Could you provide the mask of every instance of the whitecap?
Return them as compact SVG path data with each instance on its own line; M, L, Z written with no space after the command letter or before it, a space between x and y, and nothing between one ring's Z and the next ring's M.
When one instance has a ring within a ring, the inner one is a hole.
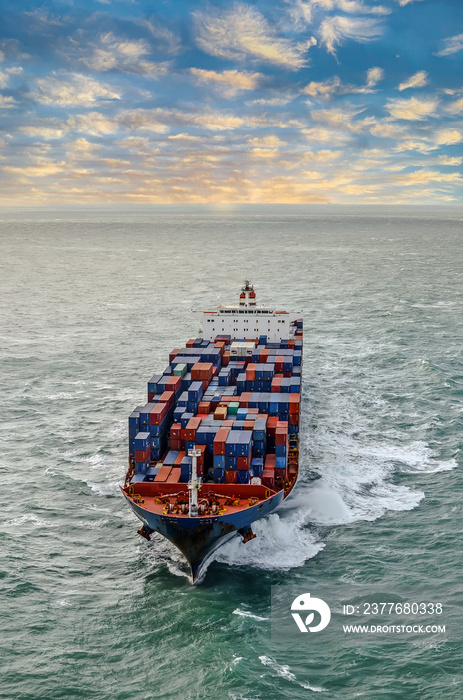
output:
M267 570L288 570L301 566L309 559L314 557L325 545L319 541L317 535L304 527L310 517L306 509L296 509L298 510L271 514L267 518L254 522L252 528L257 537L245 544L238 535L221 547L216 553L214 559L219 562L234 565L245 565Z
M301 682L296 678L295 674L290 671L289 666L279 664L274 660L264 655L259 657L259 659L263 665L268 667L279 676L291 682L294 682L305 689L315 692L324 692L327 690L322 687L312 686L309 684Z
M258 616L248 611L238 608L233 611L233 614L243 617L250 618L257 621L265 621L269 619L269 618Z

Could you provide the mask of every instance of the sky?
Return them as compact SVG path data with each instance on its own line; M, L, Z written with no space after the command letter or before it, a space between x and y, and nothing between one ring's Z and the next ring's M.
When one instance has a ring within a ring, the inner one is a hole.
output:
M463 187L463 0L245 0L196 0L119 0L40 2L1 0L0 19L0 205L51 205L73 203L200 203L462 204Z

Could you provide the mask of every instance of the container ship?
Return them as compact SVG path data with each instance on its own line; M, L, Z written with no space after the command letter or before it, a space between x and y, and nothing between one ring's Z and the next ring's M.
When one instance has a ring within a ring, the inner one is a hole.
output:
M245 543L255 538L251 524L273 512L290 493L297 481L299 462L299 436L303 334L303 321L300 314L257 305L254 287L247 280L241 290L238 305L220 306L214 311L193 312L200 320L200 337L189 340L184 348L171 350L167 369L148 380L147 403L136 408L129 417L129 465L122 493L142 525L137 533L149 540L154 532L168 538L183 554L191 567L193 583L201 580L208 560L216 549L231 538L239 535Z

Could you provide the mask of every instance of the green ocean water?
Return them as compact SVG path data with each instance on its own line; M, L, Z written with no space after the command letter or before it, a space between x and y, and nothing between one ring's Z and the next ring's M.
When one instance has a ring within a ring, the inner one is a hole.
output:
M463 260L461 208L405 208L251 207L147 207L4 210L0 212L1 373L2 391L0 431L2 476L0 662L0 697L15 700L76 698L124 700L163 698L244 700L321 697L351 699L462 699L462 400ZM293 495L277 513L255 525L256 539L244 546L238 539L221 548L201 585L193 588L181 555L166 541L154 538L150 544L136 536L137 522L118 492L127 464L127 415L144 399L147 379L168 364L168 352L198 333L190 311L233 300L244 278L252 279L260 301L305 313L302 476ZM370 601L385 596L442 603L447 633L405 638L372 635L358 640L328 631L286 639L271 634L271 586L290 586L332 602L339 586L353 593L368 590Z

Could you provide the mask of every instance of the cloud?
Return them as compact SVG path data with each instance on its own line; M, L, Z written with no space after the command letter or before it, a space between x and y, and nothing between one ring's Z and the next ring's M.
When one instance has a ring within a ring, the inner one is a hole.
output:
M364 86L357 86L349 84L343 84L338 76L334 76L324 81L311 81L306 87L302 89L302 93L323 100L328 100L335 94L345 95L346 94L360 94L371 93L378 82L384 78L384 69L377 67L372 67L367 71L366 78L366 82Z
M371 134L382 138L401 138L404 133L403 127L394 124L378 122L371 127L370 132Z
M311 116L313 120L322 122L326 125L336 127L349 126L351 118L364 110L360 109L355 111L345 111L341 109L324 109L320 110L311 110Z
M332 146L340 146L345 144L345 142L349 140L350 136L338 130L329 129L322 127L316 127L312 128L306 128L302 129L302 134L306 137L308 141L314 144L320 143L329 144Z
M89 112L91 113L77 115L67 120L66 125L68 130L78 132L83 132L93 136L106 135L114 133L118 130L118 125L115 119L109 118L103 114L98 112Z
M97 81L87 76L79 74L56 73L51 76L37 79L35 89L25 95L39 104L61 106L91 106L101 100L117 100L121 99L120 93L116 92L108 85Z
M358 0L284 0L290 5L289 10L289 15L296 27L301 29L312 22L313 14L313 10L320 9L326 11L339 10L346 13L357 14L373 14L382 15L389 14L390 10L384 6L378 5L370 6Z
M377 67L371 67L367 72L367 83L366 87L371 88L377 85L377 83L381 81L384 77L384 69Z
M97 144L89 142L86 138L78 138L74 142L66 144L68 151L85 155L88 155L101 147Z
M26 178L33 177L31 178L41 177L45 177L51 174L55 174L63 170L64 162L58 162L43 158L41 159L37 159L33 164L22 167L12 166L6 166L2 169L8 173L21 175Z
M246 105L276 106L283 106L288 104L295 99L295 95L288 95L286 96L275 97L263 98L259 98L245 102Z
M12 67L8 68L3 71L0 71L0 88L4 88L8 86L11 76L21 74L23 70L21 66Z
M436 56L445 56L453 54L458 52L463 49L463 34L459 34L454 36L443 39L444 45L445 45L443 49L435 53Z
M378 20L369 18L354 18L342 16L333 16L323 21L319 30L321 39L321 43L325 45L329 53L335 55L336 51L336 46L342 45L345 40L353 40L362 43L372 41L380 37L382 33L382 26Z
M168 140L189 141L199 141L203 140L200 137L188 134L189 133L179 133L177 134L167 136Z
M242 61L248 58L295 70L302 68L307 63L305 55L308 49L316 43L313 38L301 43L297 43L286 38L277 35L277 31L258 10L240 3L236 3L232 7L224 9L222 13L218 8L211 8L208 12L199 10L194 13L195 22L196 42L201 50L211 55L229 59Z
M156 40L157 44L156 48L172 55L177 55L181 50L181 43L180 39L176 34L160 23L154 16L153 18L140 20L139 24L147 29Z
M393 150L397 152L416 151L422 153L428 153L436 147L432 145L423 141L419 141L411 139L397 143L399 144Z
M263 137L255 137L249 140L249 144L256 147L271 148L278 148L287 144L276 136L274 135L268 135Z
M461 143L463 139L461 132L456 129L447 128L449 129L441 129L436 132L434 139L436 144L441 145L455 145Z
M398 99L389 99L386 105L386 108L392 119L399 119L413 121L422 121L431 116L435 115L438 102L436 98L421 99L416 98L404 99L396 98Z
M260 73L251 73L243 71L231 70L227 70L220 72L195 68L190 68L191 74L195 77L198 82L208 84L213 84L222 89L223 94L229 97L233 97L239 92L245 90L255 90L264 76Z
M77 38L68 38L61 45L61 53L71 60L76 60L91 70L97 72L112 71L145 75L156 77L166 73L167 68L164 63L156 63L145 59L150 53L150 45L143 39L130 40L117 37L111 32L100 35L98 42L88 42L82 41L81 33L77 33Z
M25 135L32 138L40 138L46 141L50 140L59 139L63 138L64 132L62 128L42 126L25 126L27 127L22 127L18 130Z
M400 6L405 6L413 2L417 1L423 1L421 0L396 0L396 2L398 2Z
M407 186L428 184L434 182L440 183L444 182L461 182L462 179L459 173L442 173L438 171L426 170L423 169L409 173L400 175L395 178L397 182L402 185Z
M258 148L253 148L250 152L252 156L259 158L275 158L280 155L278 149Z
M0 95L0 109L8 109L12 108L16 106L17 102L13 97L9 96Z
M463 111L463 98L461 98L447 105L446 110L452 113L462 113Z
M463 157L451 157L443 155L438 157L438 161L441 165L450 166L460 166L463 162Z
M52 15L49 11L43 8L39 8L35 10L23 12L23 16L31 20L31 24L35 29L36 32L38 28L42 34L44 29L48 27L62 26L68 22L65 19L56 15Z
M140 130L163 134L169 131L169 127L161 120L166 118L166 114L165 110L155 109L156 110L140 109L122 111L118 117L119 123L129 130Z
M419 71L411 76L406 80L398 85L398 90L401 91L411 88L425 87L428 83L428 75L426 71L422 70L423 71Z
M17 60L17 61L30 59L32 57L28 54L23 52L21 48L20 42L16 39L11 38L9 39L5 39L0 42L0 55L4 58L0 58L0 61L6 58L10 60Z

